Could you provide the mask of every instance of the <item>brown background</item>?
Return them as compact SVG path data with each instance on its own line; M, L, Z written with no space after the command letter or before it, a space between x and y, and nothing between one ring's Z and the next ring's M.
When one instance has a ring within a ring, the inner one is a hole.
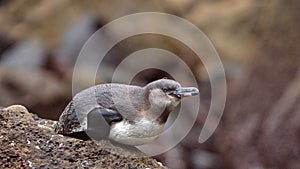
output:
M13 0L0 2L0 105L23 104L32 112L44 118L57 119L59 115L71 98L71 84L72 66L76 57L82 46L82 42L75 43L69 57L58 57L59 50L67 48L64 43L72 40L65 37L75 27L81 24L83 29L76 33L71 34L72 38L77 36L84 42L89 37L88 33L84 37L84 32L93 32L106 23L125 15L133 13L150 11L170 13L186 19L200 28L209 38L215 46L223 62L227 77L227 87L228 91L226 106L221 122L213 136L203 144L198 144L197 139L206 117L210 100L210 84L205 71L201 62L193 57L193 53L179 43L169 38L153 35L136 36L123 41L114 48L105 58L105 62L109 68L113 69L129 53L147 47L158 47L170 50L186 61L191 68L199 83L201 94L201 110L194 128L180 144L168 152L157 157L161 161L170 168L277 168L300 169L300 71L299 67L300 59L300 50L299 46L300 34L299 15L300 3L296 0L259 1L247 0L219 0L207 1L203 0L147 1L72 1L68 0L62 1ZM39 47L28 49L29 54L22 58L12 59L9 65L6 57L9 53L17 50L16 46L23 44L34 44ZM155 70L140 73L135 80L145 83L168 75ZM23 59L33 61L29 65L13 64ZM40 60L30 57L32 53L36 53L39 49L44 52L38 56ZM98 82L106 82L105 78Z

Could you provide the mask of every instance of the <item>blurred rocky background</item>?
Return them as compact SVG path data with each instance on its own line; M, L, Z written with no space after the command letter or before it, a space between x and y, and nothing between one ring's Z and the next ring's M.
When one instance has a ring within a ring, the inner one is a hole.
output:
M270 168L279 169L283 168L296 169L300 168L300 59L300 25L299 21L300 11L300 0L276 0L272 1L236 0L207 0L127 1L100 1L92 0L88 1L70 0L60 1L12 0L0 2L0 106L6 106L14 104L22 104L42 118L56 120L72 97L72 71L77 57L86 40L97 30L107 23L122 16L138 12L166 12L187 19L202 30L212 42L217 50L224 65L227 78L227 99L225 111L217 130L209 140L202 144L198 144L198 138L210 105L210 86L207 74L200 60L186 47L173 39L157 35L144 35L131 37L116 45L105 57L103 63L104 71L99 71L102 77L97 79L97 83L109 82L111 74L116 67L128 54L141 49L152 47L158 47L171 51L184 60L191 69L197 79L201 93L201 101L200 112L193 129L181 143L170 151L155 157L165 165L173 169L193 168L197 169L242 168ZM143 84L156 79L170 76L165 72L154 70L140 72L132 83ZM82 84L87 75L83 70Z

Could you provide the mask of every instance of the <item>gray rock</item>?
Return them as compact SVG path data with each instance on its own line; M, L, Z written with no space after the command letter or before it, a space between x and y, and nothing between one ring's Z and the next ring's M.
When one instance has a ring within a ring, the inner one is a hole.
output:
M42 67L43 63L45 62L46 56L46 49L41 42L30 40L26 40L28 41L23 41L18 43L13 47L3 53L2 58L0 64L2 66L6 66L20 68L38 68Z
M92 15L87 15L83 17L79 20L79 21L72 25L66 31L61 41L61 43L60 47L57 52L56 59L57 61L61 63L65 63L65 62L73 64L75 63L79 53L81 49L90 36L98 29L98 21L96 17Z

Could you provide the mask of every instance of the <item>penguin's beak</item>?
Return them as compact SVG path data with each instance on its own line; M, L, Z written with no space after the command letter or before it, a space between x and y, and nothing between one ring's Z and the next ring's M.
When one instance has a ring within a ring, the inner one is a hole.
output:
M177 88L171 95L176 96L174 97L180 98L192 96L198 95L199 94L199 90L197 88L193 87L179 87L181 88Z

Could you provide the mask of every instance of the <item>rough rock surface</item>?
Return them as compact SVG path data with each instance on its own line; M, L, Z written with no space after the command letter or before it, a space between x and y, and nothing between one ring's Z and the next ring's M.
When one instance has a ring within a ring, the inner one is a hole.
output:
M91 141L84 141L62 136L55 133L53 130L54 121L41 119L34 115L28 112L26 108L22 106L12 106L0 110L0 126L1 130L0 141L0 168L115 168L166 168L154 159L143 155L142 153L135 150L130 150L119 147L112 144L108 141L101 141L98 143Z

